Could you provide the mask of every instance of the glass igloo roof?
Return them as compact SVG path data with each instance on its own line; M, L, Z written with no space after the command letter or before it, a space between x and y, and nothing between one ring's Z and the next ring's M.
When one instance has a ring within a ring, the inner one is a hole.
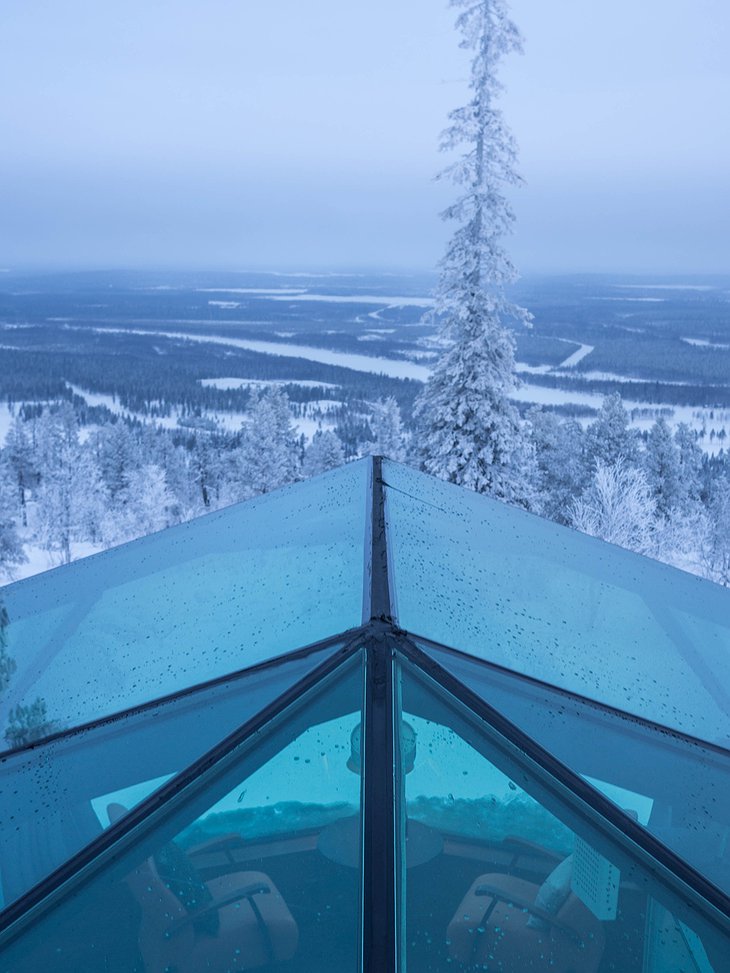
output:
M0 973L158 973L265 969L307 971L573 970L584 973L727 970L730 953L730 591L380 458L371 458L0 590L0 711Z

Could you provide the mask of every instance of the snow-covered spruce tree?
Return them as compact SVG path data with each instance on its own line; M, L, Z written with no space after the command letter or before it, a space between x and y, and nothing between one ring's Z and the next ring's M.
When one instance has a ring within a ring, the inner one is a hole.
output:
M440 279L433 311L441 323L441 337L446 348L416 402L415 415L419 438L418 449L421 468L437 476L508 501L530 505L530 447L518 412L508 397L516 382L513 338L504 323L508 318L529 325L530 313L508 300L503 289L518 276L501 241L515 219L504 191L521 183L516 170L516 145L496 105L502 86L497 77L498 64L507 53L521 50L521 36L508 15L505 0L451 0L451 6L463 8L457 20L462 47L474 52L471 64L470 101L450 114L451 124L442 135L441 150L462 149L461 157L441 174L450 178L460 190L460 197L441 216L458 224L440 264Z
M592 475L585 448L585 435L579 423L573 419L563 420L554 413L534 407L527 412L531 441L535 451L536 473L535 482L539 498L539 511L545 517L565 525L570 524L570 507L573 500L581 495L588 485Z
M338 436L330 430L318 430L314 435L311 442L305 450L304 455L302 471L305 478L312 477L343 465L345 461L345 455L343 446Z
M730 588L730 475L720 475L713 481L707 507L706 534L702 542L702 559L704 563L706 577Z
M18 416L13 422L6 436L4 452L14 474L19 506L21 515L21 525L27 528L27 501L29 491L35 483L37 478L33 459L33 444L28 431L28 423Z
M86 478L83 473L82 448L79 438L78 421L71 403L63 402L44 412L36 422L36 455L40 478L35 494L37 513L37 535L42 547L62 563L69 563L72 558L71 542L80 539L80 525L84 509Z
M396 400L392 395L384 399L380 399L373 405L370 424L373 435L373 443L371 450L373 454L385 456L395 461L403 461L406 453L406 439L400 409Z
M7 450L0 450L0 577L12 577L12 570L14 566L24 562L26 558L21 540L18 534L16 520L16 513L21 507L18 497L17 484L15 472L7 455Z
M299 472L299 446L292 423L288 397L280 388L272 387L260 392L256 390L252 391L247 420L242 429L241 446L239 452L239 483L237 487L238 495L230 499L243 499L267 492L297 479Z
M641 457L641 464L655 502L657 515L665 521L669 520L675 510L679 508L682 490L679 448L669 426L664 418L660 417L649 431L644 452Z
M630 427L630 418L619 393L611 393L605 397L595 420L591 423L586 431L586 451L591 461L595 464L599 462L606 466L612 465L621 460L633 465L637 464L639 453L639 433Z

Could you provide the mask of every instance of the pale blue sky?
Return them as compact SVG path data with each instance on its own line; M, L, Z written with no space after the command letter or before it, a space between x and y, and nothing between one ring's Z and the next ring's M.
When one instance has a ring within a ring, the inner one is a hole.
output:
M295 269L332 268L429 269L439 257L446 234L436 214L452 194L431 179L442 163L435 148L448 111L463 100L467 68L445 0L372 0L359 4L314 0L1 0L0 25L0 266L155 266ZM504 109L521 145L521 169L528 183L516 200L519 222L510 248L524 272L586 270L721 272L730 270L730 4L725 0L624 0L602 5L585 0L513 0L513 14L526 37L526 55L512 58L505 71Z

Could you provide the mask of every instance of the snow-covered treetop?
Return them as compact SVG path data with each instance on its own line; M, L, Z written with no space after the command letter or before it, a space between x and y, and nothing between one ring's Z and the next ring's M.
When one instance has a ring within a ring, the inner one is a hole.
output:
M471 97L468 103L450 113L450 124L441 135L441 147L445 152L465 147L461 155L439 175L451 179L462 191L457 200L442 213L442 218L460 223L440 264L441 278L436 298L436 312L444 317L446 336L455 337L454 331L490 316L508 316L529 324L531 317L528 312L507 300L503 293L504 285L516 279L517 273L500 239L512 229L514 212L504 193L505 187L522 184L517 169L517 147L513 136L496 104L503 87L497 76L500 61L509 52L522 50L521 34L509 17L504 0L452 0L451 5L463 9L455 23L463 36L459 46L473 51L470 84Z

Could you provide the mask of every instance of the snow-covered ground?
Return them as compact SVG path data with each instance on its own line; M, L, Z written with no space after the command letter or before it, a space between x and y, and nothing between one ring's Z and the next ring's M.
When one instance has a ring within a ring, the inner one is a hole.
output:
M84 399L89 406L95 407L105 407L111 412L121 417L135 420L169 429L178 428L179 413L175 413L169 416L157 417L152 418L141 413L134 412L124 408L113 395L93 392L67 382L68 387L73 390L74 394Z
M92 392L68 383L76 395L84 399L90 406L105 406L112 412L120 416L134 419L146 424L169 429L177 429L186 424L186 416L178 410L173 411L170 416L160 417L149 416L124 409L113 396ZM322 399L309 402L303 405L303 416L292 416L292 424L298 435L303 435L308 442L319 429L333 428L336 423L333 419L328 418L328 414L343 405L340 400ZM299 381L274 381L252 380L233 378L223 379L201 379L201 384L227 389L238 388L245 386L269 387L275 385L296 384L313 388L336 388L326 383ZM238 432L248 419L247 413L212 410L206 413L200 418L213 422L219 427L229 432ZM84 431L88 434L91 430L88 426Z
M679 406L666 403L648 403L623 397L623 403L630 415L630 426L641 431L648 431L656 420L662 415L673 428L683 422L699 434L698 444L708 454L715 455L730 444L730 409L723 409L692 406ZM567 389L549 388L524 382L510 395L516 401L544 406L576 405L599 409L603 401L602 394ZM591 419L583 417L579 421L584 425L590 424ZM715 436L710 435L714 429Z
M169 331L146 331L137 329L97 328L99 332L112 332L133 334L156 335L182 341L200 342L240 348L266 354L303 359L391 377L423 381L427 379L430 370L425 367L406 361L334 351L302 345L244 339L216 335L194 334Z
M24 563L13 567L11 572L0 572L0 586L15 581L24 579L59 566L61 562L58 555L43 549L37 545L25 542L23 549L27 559ZM71 547L72 561L100 552L105 547L85 542L72 542Z
M262 296L273 300L288 301L293 299L297 302L301 301L345 304L349 303L382 305L382 310L387 310L393 308L410 306L427 308L433 306L433 299L426 297L402 296L382 296L365 294L361 295L332 295L313 293L304 288L299 289L293 288L197 288L198 292L205 293L230 294L237 294L255 296Z
M588 299L598 301L629 302L637 302L660 303L665 302L667 298L657 297L652 297L644 296L638 297L616 296L595 296Z
M730 344L713 342L708 340L685 337L682 337L681 340L690 345L703 348L710 348L722 350L730 350Z
M15 418L14 411L7 403L0 403L0 447L4 443L8 432Z
M276 295L297 295L306 293L306 288L255 288L196 288L197 292L202 293L218 293L265 296Z
M589 344L580 344L576 351L570 354L558 367L559 369L568 368L573 368L593 351L595 346L587 345Z
M304 301L334 303L374 304L383 306L382 310L404 307L419 307L428 308L433 305L433 299L421 297L398 296L354 295L343 296L339 295L322 295L307 292L296 296L295 302ZM272 299L280 301L288 300L287 297L273 294Z
M0 448L5 442L6 438L11 426L15 419L19 408L16 404L10 405L6 402L0 402ZM25 405L41 405L46 403L35 401L22 403Z
M686 283L674 283L670 284L664 283L645 284L629 283L619 283L612 286L623 289L655 290L676 291L695 291L702 292L711 291L716 288L712 285L702 285Z

